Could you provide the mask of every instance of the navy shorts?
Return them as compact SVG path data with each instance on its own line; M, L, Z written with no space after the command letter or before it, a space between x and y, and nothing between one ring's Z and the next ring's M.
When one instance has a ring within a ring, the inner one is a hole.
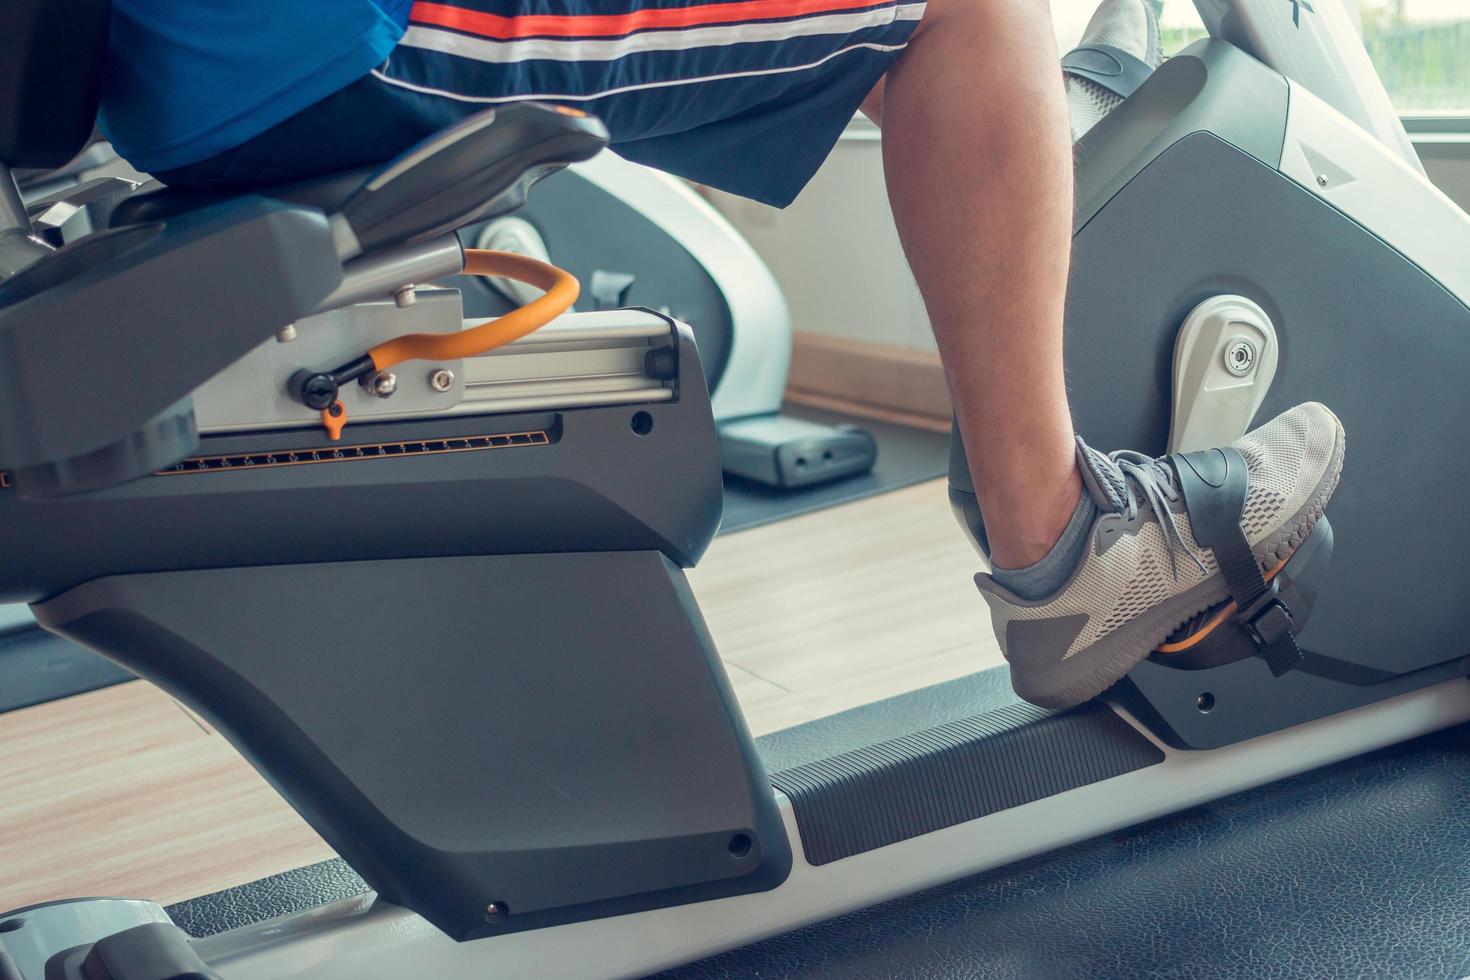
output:
M225 188L278 183L379 162L464 116L503 103L531 99L576 106L603 119L620 156L777 207L789 204L822 163L859 105L905 47L925 8L924 2L852 0L563 0L456 0L414 4L405 34L387 61L362 79L241 146L200 163L155 175L170 185Z

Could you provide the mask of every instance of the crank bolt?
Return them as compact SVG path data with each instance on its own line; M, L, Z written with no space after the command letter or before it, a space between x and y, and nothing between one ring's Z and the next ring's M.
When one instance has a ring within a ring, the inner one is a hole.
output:
M1256 364L1257 352L1255 346L1247 339L1237 337L1228 342L1224 350L1223 357L1225 367L1232 374L1236 376L1244 376L1250 373Z

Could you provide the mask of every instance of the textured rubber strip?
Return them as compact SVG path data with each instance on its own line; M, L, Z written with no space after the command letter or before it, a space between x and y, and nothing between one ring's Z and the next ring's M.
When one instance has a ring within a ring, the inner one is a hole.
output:
M791 800L807 861L813 865L825 864L1160 763L1165 754L1103 704L1091 704L1059 714L1026 704L1015 704L773 774L772 783Z
M361 877L338 857L317 864L291 870L169 906L165 910L176 925L195 938L202 938L281 916L304 912L332 902L354 898L371 890Z

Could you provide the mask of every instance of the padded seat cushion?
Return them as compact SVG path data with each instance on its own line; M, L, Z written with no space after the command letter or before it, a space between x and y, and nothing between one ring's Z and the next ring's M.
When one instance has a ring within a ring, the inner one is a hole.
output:
M167 220L191 211L248 195L262 196L296 204L316 207L329 214L337 211L373 172L373 168L364 167L292 183L228 190L199 190L167 187L156 181L149 181L120 203L113 212L110 222L112 227L130 224Z

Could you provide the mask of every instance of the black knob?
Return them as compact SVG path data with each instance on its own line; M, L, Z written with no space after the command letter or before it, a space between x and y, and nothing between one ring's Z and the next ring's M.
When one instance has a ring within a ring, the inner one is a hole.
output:
M339 384L330 373L302 370L295 373L290 380L288 387L293 396L309 408L316 410L326 409L337 400L339 392Z
M645 354L645 361L644 368L646 376L658 380L672 380L678 376L678 359L676 349L670 346L651 349Z

